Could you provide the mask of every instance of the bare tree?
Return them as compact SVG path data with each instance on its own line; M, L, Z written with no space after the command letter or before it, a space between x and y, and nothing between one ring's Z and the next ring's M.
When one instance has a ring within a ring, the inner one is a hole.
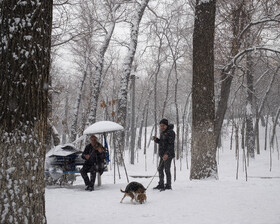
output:
M223 54L223 58L229 58L228 62L224 59L226 65L222 67L220 79L220 84L221 84L215 120L215 131L216 145L218 146L221 130L228 106L228 101L233 78L235 77L238 65L245 54L256 50L265 51L269 51L277 53L277 50L257 44L259 39L258 36L263 32L271 32L268 30L273 29L273 26L264 26L267 24L276 24L280 22L279 18L280 14L274 10L267 10L266 6L270 6L267 8L275 9L279 7L277 1L272 1L268 3L267 1L247 1L239 0L235 2L221 1L220 4L227 14L221 13L223 21L228 21L232 32L231 38L228 38L228 32L224 30L226 35L224 41L231 45L230 49L223 49L222 52L227 52L229 56ZM220 22L220 26L224 26L224 23ZM254 32L249 32L255 27ZM229 15L231 19L227 19ZM250 40L246 40L250 37ZM249 5L251 5L249 9Z
M105 33L105 37L97 53L97 56L95 68L93 86L93 90L91 98L91 108L89 116L88 121L90 124L95 122L96 120L96 113L98 104L98 100L100 92L100 87L101 89L103 71L104 63L104 57L110 42L111 38L113 34L116 23L118 18L116 13L119 7L120 7L120 3L113 1L107 1L107 4L106 4L109 9L110 15L109 13L110 23L107 29L106 29L104 25Z
M96 44L93 39L94 39L94 34L98 32L100 28L98 28L97 24L94 17L96 15L92 12L94 11L92 4L88 1L81 1L78 6L77 12L78 24L76 33L83 33L79 39L75 41L74 40L75 44L71 46L71 51L73 52L74 56L79 72L82 76L78 78L79 85L78 86L76 99L74 104L73 113L73 119L71 127L71 141L75 141L78 133L78 120L83 118L79 116L80 108L83 99L82 98L83 93L85 90L85 86L86 80L89 80L92 73L92 64L93 56L95 52L96 48Z
M124 60L122 75L121 80L121 84L120 89L118 95L119 100L118 104L117 121L118 122L125 127L126 127L126 122L127 114L126 116L127 108L127 99L128 85L131 72L132 68L132 65L137 46L138 41L138 37L139 27L140 23L146 7L149 1L150 0L142 0L141 3L136 3L137 5L134 16L131 22L131 28L130 39L131 37L129 48L127 55ZM121 133L117 136L118 148L119 150L123 151L124 145L125 142L123 133Z
M246 72L247 88L246 110L245 117L246 115L246 142L248 158L254 158L255 156L255 137L253 123L253 107L254 83L253 81L254 77L252 73L253 73L253 60L252 53L248 53L246 56L246 69L245 74ZM248 24L251 20L251 13L253 5L251 1L246 2L246 3L244 11L243 11L245 19ZM253 36L253 31L250 29L248 29L245 43L246 47L248 47L253 44L254 41Z
M82 95L84 87L85 81L88 75L89 65L89 57L87 53L86 53L84 58L85 62L83 72L82 77L79 81L79 85L77 91L77 96L74 108L73 116L74 114L73 121L73 122L71 126L71 141L74 142L77 136L78 120L79 116L79 112L82 99Z
M235 69L232 65L228 67L224 67L221 73L221 79L220 98L218 101L218 105L216 113L215 124L215 130L216 144L218 147L219 138L221 137L220 134L227 107L228 100L230 92L230 88L234 75ZM243 4L244 6L244 1L238 1L236 5L235 3L229 5L232 5L231 12L231 23L232 35L233 37L231 41L231 56L234 57L238 52L241 46L241 41L239 38L238 40L239 34L244 27L244 20L241 16L242 10Z

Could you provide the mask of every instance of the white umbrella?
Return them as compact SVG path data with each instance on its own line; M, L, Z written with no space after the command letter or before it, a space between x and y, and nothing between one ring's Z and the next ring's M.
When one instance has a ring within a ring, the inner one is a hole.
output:
M106 133L114 132L117 131L121 131L125 128L117 123L110 121L100 121L91 125L85 129L83 133L84 135L103 134L104 136L104 141L107 142L106 137ZM115 182L115 174L116 170L115 166L116 160L116 152L114 147L114 184ZM124 167L125 169L125 166ZM128 176L127 177L128 179Z
M120 131L124 129L125 128L117 123L110 121L100 121L93 124L86 128L84 132L83 133L84 135L97 134L107 133L116 131Z

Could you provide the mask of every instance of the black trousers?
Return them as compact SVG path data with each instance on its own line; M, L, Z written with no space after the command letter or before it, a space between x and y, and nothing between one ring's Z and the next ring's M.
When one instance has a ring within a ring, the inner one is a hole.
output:
M92 165L85 165L85 163L80 171L82 177L84 181L86 186L94 187L96 176L96 170L94 166ZM89 178L87 173L90 173L90 178Z
M165 170L166 178L166 184L169 186L171 186L171 170L170 172L171 166L171 162L173 158L169 157L168 159L164 161L161 157L160 160L160 165L158 169L159 173L159 185L164 186L164 172Z

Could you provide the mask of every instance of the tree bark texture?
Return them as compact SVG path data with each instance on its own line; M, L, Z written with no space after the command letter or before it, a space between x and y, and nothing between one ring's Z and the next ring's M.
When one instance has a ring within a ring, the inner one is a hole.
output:
M50 64L51 29L52 23L52 10L53 0L47 0L29 1L3 0L0 4L0 101L0 161L1 165L0 170L0 213L1 211L0 223L46 223L45 210L45 200L44 165L46 136L47 130L48 102L49 72Z
M252 54L250 51L246 56L246 71L247 89L246 110L246 143L248 158L254 158L255 156L255 136L253 124L253 102L254 88L253 63L253 59ZM245 6L243 12L243 16L246 21L248 25L252 19L251 16L250 12L252 9L252 2L247 1L249 2L245 2ZM253 45L254 41L252 33L252 29L248 28L246 35L245 46L248 48Z
M130 42L129 50L124 60L123 69L121 79L121 86L118 94L118 98L119 100L118 105L117 122L119 123L126 128L127 101L128 88L129 80L132 68L132 65L137 46L138 38L139 26L146 7L149 1L150 0L142 0L140 5L137 8L135 12L135 16L132 20L132 24L130 36L131 39ZM117 148L118 146L118 150L123 151L125 142L125 139L124 132L122 132L117 134L117 138L116 138L118 143Z
M89 115L88 122L91 126L91 124L96 122L96 114L98 105L98 101L102 84L103 77L104 57L109 45L115 28L116 22L116 20L115 15L117 10L120 6L120 4L116 4L113 8L112 15L111 15L113 18L105 36L105 38L98 52L97 60L95 68L94 78L93 82L94 82L93 86L93 90L91 98L91 107Z
M73 121L72 125L71 126L71 136L70 138L71 142L75 141L77 137L78 121L80 105L82 100L82 95L85 81L87 74L87 63L88 58L85 58L86 63L84 72L83 73L82 79L80 80L78 89L78 93L75 104L74 108ZM87 57L86 55L85 57Z
M221 77L221 82L220 99L219 99L216 113L215 122L215 128L216 148L218 145L220 136L223 123L225 115L227 110L227 106L230 93L231 83L232 85L233 76L235 72L235 68L232 63L226 67L222 70ZM232 32L233 36L231 50L231 56L233 57L238 54L239 51L241 46L241 40L238 38L240 33L243 29L244 25L244 18L241 17L244 2L241 3L236 5L236 7L232 12Z
M253 77L252 70L253 64L251 55L250 52L247 56L247 69L246 73L247 81L247 90L246 119L246 138L247 152L249 157L251 158L255 158L255 136L253 124L253 114L252 110L253 106L253 95L254 91L253 84Z
M130 134L131 132L130 149L130 163L133 164L134 164L135 156L135 146L136 130L135 113L135 82L136 77L135 75L131 75L132 89L132 94L131 98L132 103L131 108L131 129Z
M195 11L195 19L193 41L193 78L192 89L193 87L192 102L192 149L191 168L190 179L196 179L217 178L218 176L217 172L216 151L214 133L215 106L214 99L214 40L215 18L215 14L216 4L215 0L211 0L207 2L204 2L197 0Z
M267 98L270 93L272 90L272 86L275 81L276 76L278 73L280 69L280 66L278 66L275 72L276 73L273 73L268 86L266 88L265 93L263 97L260 102L256 105L257 110L256 115L255 124L254 126L255 138L259 139L259 121L261 117L262 112L265 106L265 102L267 101Z

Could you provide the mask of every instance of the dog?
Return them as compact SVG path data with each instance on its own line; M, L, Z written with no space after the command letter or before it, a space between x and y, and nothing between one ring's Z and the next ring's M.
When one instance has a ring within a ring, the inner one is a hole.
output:
M137 182L130 182L126 187L125 191L124 192L121 188L120 191L125 194L120 202L121 204L126 196L132 197L131 198L131 202L133 202L133 200L140 203L140 204L144 203L147 199L146 192L145 194L146 189L143 185Z

